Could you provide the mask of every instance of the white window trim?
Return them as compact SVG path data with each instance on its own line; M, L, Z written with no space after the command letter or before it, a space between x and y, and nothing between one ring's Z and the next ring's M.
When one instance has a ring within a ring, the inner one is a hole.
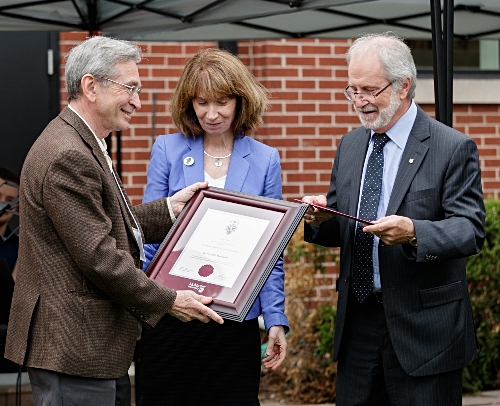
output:
M500 79L486 79L456 78L453 82L453 104L500 104ZM417 85L415 93L415 101L420 104L434 104L434 80L430 78L417 79Z

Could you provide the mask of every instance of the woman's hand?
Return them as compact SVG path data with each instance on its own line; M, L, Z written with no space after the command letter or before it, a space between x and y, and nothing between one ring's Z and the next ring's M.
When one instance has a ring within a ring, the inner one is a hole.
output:
M282 364L285 359L286 355L286 351L287 345L285 336L284 327L280 325L276 326L272 326L269 331L269 337L267 345L266 353L267 357L263 361L264 366L273 370L275 370Z

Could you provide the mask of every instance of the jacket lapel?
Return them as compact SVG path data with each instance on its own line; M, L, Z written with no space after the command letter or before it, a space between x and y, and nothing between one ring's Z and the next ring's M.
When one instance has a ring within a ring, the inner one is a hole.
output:
M246 158L251 152L250 150L249 139L246 135L242 137L235 137L233 149L231 157L224 189L241 192L247 176L250 166L246 159Z
M202 137L198 137L194 139L185 137L184 141L188 147L188 151L182 155L180 165L183 165L183 170L185 181L185 186L191 185L191 184L205 180L204 169L203 138ZM184 163L188 157L194 159L194 163L191 165L187 165Z
M249 141L247 137L235 138L235 139L225 184L225 189L235 191L241 191L250 166L245 157L250 154ZM182 162L185 181L186 186L205 179L204 168L203 137L194 138L185 138L185 142L189 150L182 155ZM186 158L194 158L194 164L187 166L184 162Z
M349 201L349 214L356 216L358 206L360 189L364 163L369 143L371 131L368 129L363 128L362 134L358 135L354 135L353 140L357 145L364 145L364 148L358 148L354 145L350 148L351 150L348 158L351 168L349 176L353 186L350 188Z
M349 189L349 205L348 214L355 216L357 215L359 196L364 162L369 143L371 133L369 129L363 128L358 129L359 134L353 134L348 144L342 146L343 150L345 148L349 151L343 158L347 163L343 164L348 167L349 179L344 181L350 185ZM349 228L349 237L354 240L356 222L351 220ZM359 145L364 145L364 148L359 148Z
M75 129L83 140L87 145L92 152L95 158L98 162L101 167L108 175L112 177L110 170L105 157L102 152L98 144L96 139L87 125L81 120L79 116L72 111L68 106L60 113L60 117Z
M423 161L428 150L428 146L422 142L430 136L429 127L429 119L423 111L418 106L417 115L415 122L411 131L404 151L401 160L387 209L386 215L391 215L396 213L400 205L410 186L412 181Z
M120 179L117 176L118 184L116 182L113 175L110 170L106 159L96 139L91 131L86 124L82 121L78 115L73 112L70 108L66 107L60 114L60 117L75 129L92 152L96 160L106 174L109 181L113 186L111 187L119 203L122 214L125 220L125 222L131 234L133 235L132 224L132 220L121 193L120 189L122 190L123 196L127 197L126 193ZM131 207L130 202L128 203Z

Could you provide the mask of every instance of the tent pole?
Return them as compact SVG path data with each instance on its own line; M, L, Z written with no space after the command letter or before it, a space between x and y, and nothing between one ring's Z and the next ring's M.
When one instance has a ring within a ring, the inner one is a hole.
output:
M443 44L442 35L441 12L441 5L440 0L430 0L431 6L432 45L433 51L433 68L434 80L435 108L436 118L439 122L443 120L444 110L442 105L445 95L445 89L444 85L445 81L442 68L443 64Z
M229 41L218 41L218 48L225 50L237 56L238 54L238 41L234 41L233 40Z
M453 126L453 59L454 37L454 0L445 0L444 7L444 37L443 37L445 61L444 71L446 71L445 96L445 114L443 118L443 123L451 127Z
M87 0L86 3L87 3L88 19L88 27L89 37L93 36L98 35L98 29L97 25L98 13L97 0Z

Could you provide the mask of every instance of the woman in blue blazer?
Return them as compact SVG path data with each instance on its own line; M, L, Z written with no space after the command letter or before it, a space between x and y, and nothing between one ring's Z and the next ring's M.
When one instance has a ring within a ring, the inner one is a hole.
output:
M267 93L237 57L218 49L208 49L201 51L188 61L173 96L171 108L173 121L183 132L158 137L153 147L144 202L172 195L184 187L197 181L208 181L210 186L272 198L281 199L281 170L278 151L244 135L246 131L256 129L267 106ZM280 258L244 322L225 320L224 324L193 322L183 323L168 315L153 329L143 332L140 356L141 405L259 405L258 394L260 374L260 335L257 317L262 313L269 340L264 366L275 369L283 362L286 354L285 334L288 329L288 320L284 313L284 281L283 262ZM158 249L158 245L145 245L147 265Z

